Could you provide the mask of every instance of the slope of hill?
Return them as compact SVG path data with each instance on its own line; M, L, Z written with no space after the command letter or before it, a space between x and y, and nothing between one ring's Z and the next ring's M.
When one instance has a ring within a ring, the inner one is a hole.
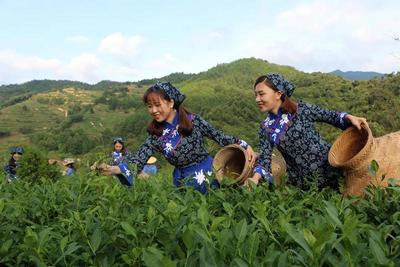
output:
M147 113L141 99L143 91L156 80L170 80L187 95L186 106L192 111L201 115L214 125L230 134L235 135L247 140L253 145L257 145L259 124L265 115L259 112L254 102L253 87L254 80L260 75L270 72L280 72L295 84L297 88L294 93L293 98L314 103L326 108L341 110L358 115L367 117L375 134L379 135L400 129L400 117L396 114L400 113L400 74L390 74L379 80L361 81L350 81L327 73L305 73L288 66L275 65L260 59L249 58L219 65L198 74L189 74L175 73L163 78L123 83L104 81L95 85L77 84L69 89L45 88L36 87L27 90L33 94L28 98L0 109L0 152L6 150L10 145L33 143L47 150L55 150L64 153L86 153L98 145L109 144L111 137L116 135L128 137L132 151L145 138L147 124L150 118ZM328 126L320 126L323 135L332 142L339 132ZM209 147L214 151L219 147L210 142ZM85 148L79 148L80 144L84 144ZM14 92L15 97L21 96Z

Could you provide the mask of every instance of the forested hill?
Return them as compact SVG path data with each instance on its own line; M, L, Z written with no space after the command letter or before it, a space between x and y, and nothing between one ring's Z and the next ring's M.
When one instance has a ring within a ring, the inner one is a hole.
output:
M216 126L231 134L240 136L256 146L258 139L258 126L265 115L260 113L255 105L253 89L254 80L260 75L270 72L278 72L283 74L297 86L292 98L314 103L326 108L342 110L357 115L367 117L375 134L379 135L400 129L400 74L390 74L378 79L363 81L350 81L327 73L304 73L292 67L273 64L261 59L250 58L219 65L206 71L196 74L175 73L164 77L133 82L120 82L104 81L94 85L70 81L34 81L18 85L0 86L0 151L4 151L11 145L33 143L46 150L69 154L80 154L89 152L98 147L108 145L112 136L124 136L129 138L130 146L134 149L145 137L146 125L150 119L141 100L142 94L147 87L158 80L170 81L188 95L185 104L191 111L199 114ZM329 127L322 127L323 135L332 141L339 132Z

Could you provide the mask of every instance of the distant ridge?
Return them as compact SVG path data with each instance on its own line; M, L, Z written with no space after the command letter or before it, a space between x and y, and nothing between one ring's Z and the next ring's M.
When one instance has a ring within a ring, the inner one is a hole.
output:
M329 73L340 77L341 77L345 79L352 80L369 80L375 78L383 77L385 74L380 73L376 72L372 72L356 71L346 71L344 72L340 70L336 70Z

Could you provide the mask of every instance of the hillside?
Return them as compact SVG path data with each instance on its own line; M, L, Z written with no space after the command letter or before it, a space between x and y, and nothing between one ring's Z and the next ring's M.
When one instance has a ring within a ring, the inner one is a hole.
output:
M350 81L330 74L318 73L305 73L288 66L272 64L264 60L251 58L218 65L206 71L196 74L175 73L163 78L123 83L104 81L94 85L73 82L74 86L62 81L35 81L36 86L31 88L26 84L13 86L15 91L0 86L0 94L11 100L5 91L9 90L14 99L31 93L27 98L9 105L4 105L0 110L0 152L4 152L12 145L32 143L48 151L54 151L64 154L80 154L89 152L96 148L108 147L112 136L128 136L131 149L135 149L145 137L146 126L150 118L147 114L141 99L143 91L157 80L170 80L188 96L185 105L192 111L201 115L213 124L230 134L239 136L256 146L258 141L258 125L265 115L260 113L255 105L252 87L254 81L259 75L269 72L278 72L283 74L298 87L292 97L320 105L326 108L342 110L358 115L367 117L375 134L379 135L400 129L400 97L400 74L390 74L380 80L360 81ZM321 126L323 135L332 142L339 132L328 126ZM213 152L219 148L213 142L208 142Z

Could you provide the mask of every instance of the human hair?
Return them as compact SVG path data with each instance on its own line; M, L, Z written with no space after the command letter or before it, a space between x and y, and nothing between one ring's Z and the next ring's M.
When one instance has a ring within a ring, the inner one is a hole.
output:
M66 165L66 166L71 168L75 170L75 167L73 163L70 163Z
M126 155L128 151L125 146L124 142L121 138L121 141L120 139L116 139L116 141L115 139L113 143L114 145L114 151L115 149L115 144L117 144L117 143L122 145L122 148L120 152L123 154L121 155Z
M297 113L297 102L296 102L289 97L282 93L281 99L282 101L281 107L285 112L293 114ZM259 83L263 83L275 91L280 92L275 86L274 84L269 81L267 76L265 75L258 77L255 82L254 87L255 88Z
M193 127L192 122L189 117L190 112L181 104L175 102L173 108L177 110L179 114L179 125L178 132L183 136L188 136L192 133ZM167 101L171 101L171 99L165 92L165 91L157 87L152 86L146 90L143 96L143 102L148 105L149 100L152 95L158 95L162 99ZM163 131L162 124L153 119L150 123L147 128L147 132L152 135L161 136Z
M10 159L9 162L10 167L11 166L15 166L16 165L16 161L13 157L14 154L12 154Z

